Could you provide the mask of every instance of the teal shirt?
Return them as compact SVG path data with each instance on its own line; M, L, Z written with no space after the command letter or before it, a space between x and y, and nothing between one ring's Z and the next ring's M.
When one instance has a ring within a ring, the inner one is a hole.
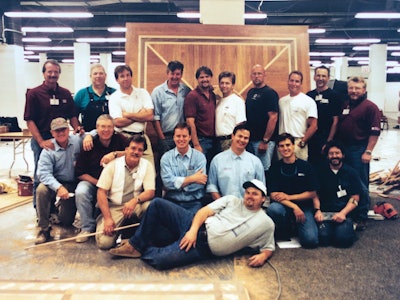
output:
M109 95L111 95L116 89L106 86L106 87L102 95L97 95L94 91L92 87L92 85L88 86L90 87L85 87L80 90L75 94L74 99L75 105L79 113L82 113L86 108L90 101L90 97L89 92L92 93L94 102L95 101L102 100L109 100Z

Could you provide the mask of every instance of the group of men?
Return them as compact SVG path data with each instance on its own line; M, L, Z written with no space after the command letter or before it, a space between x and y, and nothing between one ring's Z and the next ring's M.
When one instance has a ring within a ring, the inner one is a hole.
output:
M262 251L249 258L249 266L260 266L271 256L274 249L274 238L288 238L295 228L302 245L310 248L331 243L343 247L352 245L354 235L351 214L360 221L365 221L368 205L368 182L362 176L369 173L368 164L380 131L376 129L376 105L366 99L366 86L363 78L355 77L348 81L349 105L345 106L343 98L328 88L329 69L321 66L315 70L316 89L306 95L301 92L303 76L299 71L290 72L288 80L289 95L280 99L275 91L265 84L265 69L260 65L253 65L250 76L254 86L248 93L245 101L234 93L236 75L232 72L222 72L218 78L222 98L215 95L211 82L213 74L210 68L203 66L196 71L197 87L192 91L181 82L184 66L178 61L168 62L166 81L154 89L151 96L146 90L132 86L132 70L126 65L115 67L114 76L120 88L116 90L106 86L106 72L100 64L93 65L90 73L92 85L79 91L73 100L69 91L56 84L62 69L56 61L50 60L43 65L44 84L28 91L24 117L33 136L32 147L35 158L34 198L40 230L36 243L43 243L51 240L51 214L56 212L62 225L72 225L77 210L81 219L81 233L76 237L77 242L86 242L90 233L95 232L98 248L109 249L112 255L139 257L158 269L168 268L212 256L227 255L246 247ZM141 221L134 237L115 248L117 238L116 227ZM146 122L152 122L158 138L158 158L154 156L149 138L145 133ZM156 166L159 171L162 187L162 199L156 197ZM328 182L316 180L318 171L332 179ZM264 214L262 206L268 194L272 202ZM273 160L275 144L280 161ZM329 222L322 212L332 212ZM338 136L344 144L334 142ZM344 164L345 159L356 171ZM70 125L75 134L69 134ZM78 121L79 112L83 126Z

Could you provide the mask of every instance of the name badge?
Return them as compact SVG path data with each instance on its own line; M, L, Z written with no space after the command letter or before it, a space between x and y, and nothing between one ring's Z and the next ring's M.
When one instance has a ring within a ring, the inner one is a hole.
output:
M344 108L342 114L344 115L348 115L350 113L350 109L346 108L345 110Z
M322 98L321 103L325 104L329 104L329 99L323 99Z
M323 96L319 94L315 96L317 97L315 99L316 101L320 101L324 98L321 97Z
M55 98L50 98L50 105L59 105L59 99Z
M111 99L110 98L110 95L106 95L105 98L107 100Z
M337 197L339 198L343 197L347 195L347 193L345 189L342 190L341 185L339 185L339 191L337 191Z

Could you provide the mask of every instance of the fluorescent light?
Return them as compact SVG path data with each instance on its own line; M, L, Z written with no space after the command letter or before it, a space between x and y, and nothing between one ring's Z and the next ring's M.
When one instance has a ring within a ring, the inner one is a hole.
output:
M391 56L400 56L400 52L393 52L392 51Z
M23 32L48 32L63 33L73 32L74 30L70 27L22 27L21 30Z
M366 61L363 60L356 62L360 65L369 65L369 61Z
M265 19L267 18L267 14L263 13L245 13L244 16L245 19Z
M73 46L67 47L69 46L57 46L53 47L41 46L27 46L26 45L25 50L38 51L73 51L74 49L74 47Z
M34 53L34 51L24 51L24 55L33 55Z
M386 64L387 67L390 67L399 66L399 63L396 61L387 61Z
M115 55L122 55L120 56L126 55L126 51L113 51L112 54Z
M343 56L346 54L343 52L309 52L309 56Z
M400 73L400 67L392 67L394 68L389 68L387 69L387 73L394 74Z
M376 12L372 13L357 13L355 16L355 18L364 19L399 19L400 17L400 13L396 13L380 12Z
M75 63L75 60L73 59L62 59L62 63ZM99 59L91 58L90 58L89 62L92 63L98 63L99 61Z
M93 13L81 12L6 12L4 13L7 17L16 18L89 18L93 17Z
M356 46L352 48L352 50L357 51L368 51L370 50L370 46ZM388 46L386 47L388 51L396 51L400 50L400 46Z
M126 27L110 27L106 29L110 32L125 32L127 31Z
M120 38L77 38L76 40L77 42L88 43L122 43L126 42L126 38L122 38L122 37Z
M51 42L51 39L50 38L40 37L31 37L29 38L22 38L22 42Z
M39 59L40 57L40 55L25 55L24 58L29 59Z
M369 57L348 57L348 59L347 57L348 61L369 61Z
M201 14L198 12L180 12L176 14L178 18L190 18L192 19L201 17ZM245 13L243 17L246 19L263 19L267 18L267 14L263 13Z
M319 60L310 60L309 63L311 65L317 65L321 64L321 61Z
M382 41L379 39L375 39L369 38L371 39L318 39L314 42L321 44L363 44L367 43L369 44L374 43L378 43Z
M308 33L311 34L316 34L325 33L326 31L325 29L321 28L310 28L309 30L308 28Z
M198 12L179 12L178 14L177 12L177 17L180 18L200 18L201 16L202 15Z

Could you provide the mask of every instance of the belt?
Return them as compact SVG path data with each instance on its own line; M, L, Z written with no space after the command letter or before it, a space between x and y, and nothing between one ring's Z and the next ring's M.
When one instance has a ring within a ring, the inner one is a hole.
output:
M213 255L210 248L209 247L207 235L207 231L204 223L200 228L198 233L196 246L197 245L198 247L200 252L206 256L210 257L214 256Z
M216 139L219 140L228 140L232 138L232 136L231 135L228 135L224 136L217 136Z
M122 132L130 135L144 135L144 131L138 132L132 132L124 130L122 130Z

